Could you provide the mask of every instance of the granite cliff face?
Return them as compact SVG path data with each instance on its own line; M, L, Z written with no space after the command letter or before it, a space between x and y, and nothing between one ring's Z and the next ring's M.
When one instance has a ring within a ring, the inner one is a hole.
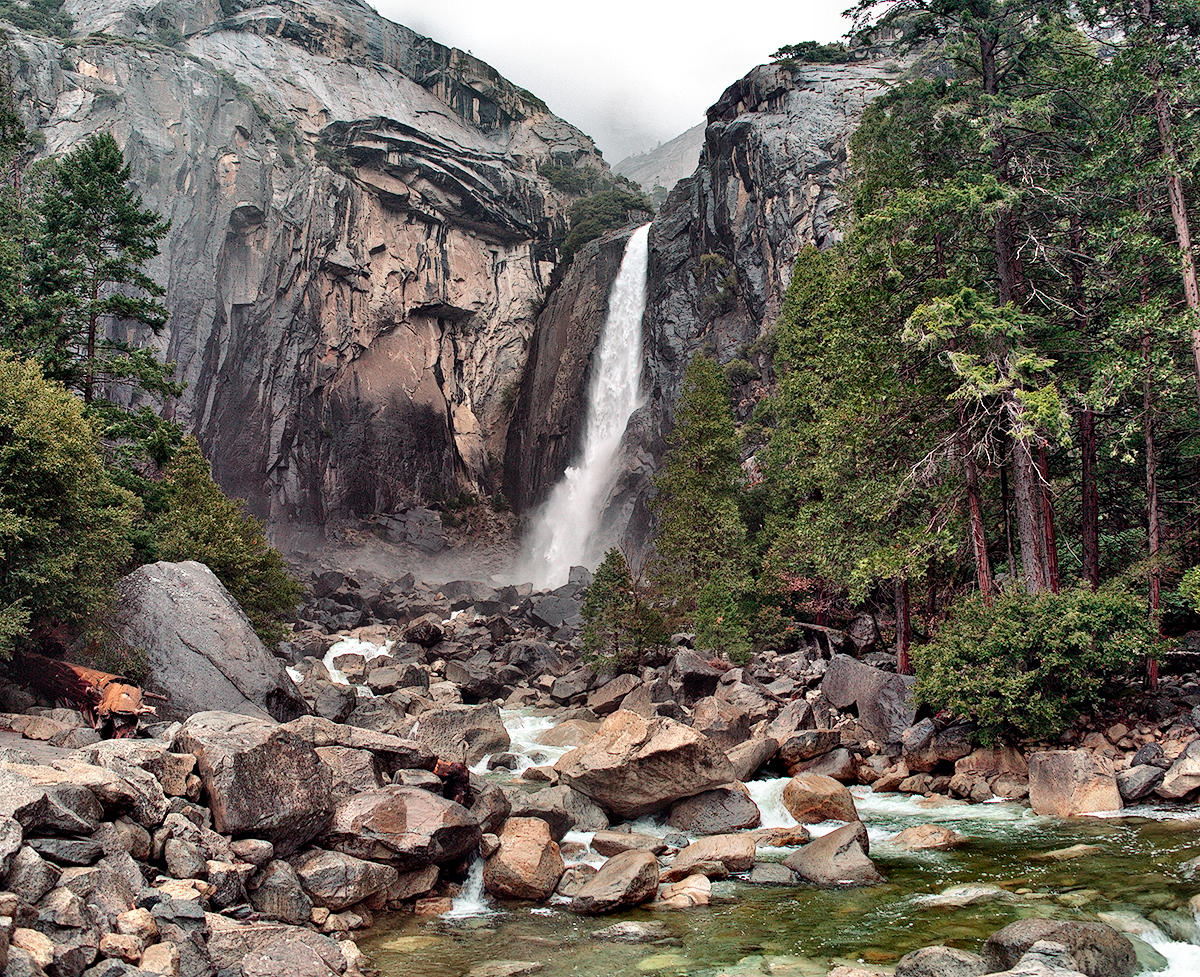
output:
M824 246L836 240L837 191L847 172L847 143L867 104L901 76L903 65L881 58L844 64L798 67L760 66L729 88L709 112L699 166L692 175L676 184L651 229L648 301L643 325L648 403L634 415L626 432L622 473L609 507L608 522L624 527L625 544L633 551L643 550L651 530L651 477L662 457L687 363L700 348L711 349L725 363L775 322L798 254L807 245ZM534 333L538 356L531 358L519 402L520 425L514 425L509 438L510 458L532 444L554 444L552 456L506 468L507 491L522 509L542 499L569 460L578 430L570 424L587 374L580 369L574 387L563 383L563 369L556 358L541 351L572 343L575 362L584 363L595 343L595 329L570 332L562 324L563 311L552 301ZM580 253L564 283L597 291L611 284L612 255L603 251ZM572 293L573 306L603 306L603 296ZM541 418L541 441L525 441L531 418Z
M480 61L385 20L357 0L67 0L76 35L69 41L15 34L16 86L51 154L65 151L92 132L111 129L124 149L145 202L171 219L173 228L151 273L168 286L171 320L161 343L188 387L171 411L201 441L223 486L271 521L317 522L389 511L462 486L488 492L497 487L510 411L570 200L537 172L545 163L606 169L590 139Z

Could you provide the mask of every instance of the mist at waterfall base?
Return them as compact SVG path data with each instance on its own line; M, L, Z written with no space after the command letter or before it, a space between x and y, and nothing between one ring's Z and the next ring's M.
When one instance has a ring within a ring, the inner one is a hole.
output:
M546 589L566 584L571 566L581 565L594 568L611 542L600 533L603 514L619 473L615 465L628 420L642 403L642 319L645 312L649 223L636 230L628 240L623 259L609 295L608 311L595 351L581 451L574 465L568 467L535 517L527 533L515 571L516 579L532 582L537 588Z

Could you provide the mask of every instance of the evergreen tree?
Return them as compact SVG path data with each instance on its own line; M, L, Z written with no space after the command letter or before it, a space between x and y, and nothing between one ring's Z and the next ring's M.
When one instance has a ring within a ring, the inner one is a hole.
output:
M92 136L57 163L37 206L38 232L32 243L30 286L37 303L35 322L27 328L23 346L39 358L48 374L81 393L84 401L103 419L108 440L119 443L169 443L156 413L138 402L147 395L162 397L177 395L182 388L173 380L174 364L159 362L153 348L141 345L137 334L144 328L157 335L167 322L163 287L147 274L144 266L158 254L158 245L170 226L145 206L130 185L130 168L112 135L104 133Z
M268 643L279 641L285 632L280 619L294 611L303 589L289 573L279 552L270 545L260 522L245 512L240 502L224 495L212 478L210 469L195 438L187 437L167 470L163 485L164 510L152 523L158 558L172 561L195 560L207 565L239 603L260 636Z
M716 359L697 354L687 368L668 451L656 480L658 494L653 503L658 519L653 575L670 610L682 621L696 621L699 626L711 624L715 629L697 633L697 643L720 653L729 628L746 628L744 610L721 614L716 608L742 607L749 594L749 548L739 506L743 477L739 461L739 442L732 414L728 382ZM703 592L709 612L697 620L695 616ZM740 634L735 639L739 649L747 643Z
M582 611L584 622L582 637L584 654L587 660L609 664L624 670L637 667L647 650L664 642L667 638L664 619L653 603L642 581L635 578L622 551L615 547L608 550L585 593Z

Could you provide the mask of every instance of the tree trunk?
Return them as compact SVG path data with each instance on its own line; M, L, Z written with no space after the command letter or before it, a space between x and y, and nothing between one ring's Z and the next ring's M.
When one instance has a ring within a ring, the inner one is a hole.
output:
M1080 418L1082 466L1082 552L1084 576L1094 591L1098 588L1100 581L1098 520L1099 506L1096 470L1097 460L1097 444L1095 428L1095 413L1091 407L1085 407Z
M1038 451L1038 467L1044 552L1047 583L1052 592L1057 593L1061 592L1061 581L1059 568L1053 505L1049 475L1048 451L1043 445Z
M1013 539L1011 511L1011 494L1009 485L1008 466L1003 463L1000 467L1000 486L1003 515L1007 560L1010 576L1015 578L1016 570L1015 551Z
M1042 591L1048 586L1042 548L1044 542L1040 523L1041 519L1040 493L1036 468L1027 438L1014 437L1012 451L1014 503L1021 556L1022 572L1027 592L1033 595Z
M1180 163L1172 129L1172 108L1166 91L1161 82L1162 66L1157 60L1151 60L1147 73L1154 86L1153 112L1161 143L1161 152L1166 162L1168 198L1181 260L1181 274L1185 299L1191 320L1190 333L1198 403L1200 401L1200 286L1192 244L1189 216L1180 168ZM1142 0L1140 13L1143 25L1153 33L1153 8L1151 0Z
M985 605L990 606L994 589L988 552L977 463L969 453L964 455L964 461L968 504L969 528L977 575L977 583Z
M912 674L912 668L910 659L911 637L911 611L908 579L897 578L894 585L895 597L896 626L897 667L899 673L903 675Z
M1161 632L1161 578L1160 549L1161 545L1159 499L1157 481L1158 455L1156 443L1154 397L1152 382L1152 338L1148 332L1143 335L1142 343L1145 366L1143 386L1143 406L1146 460L1147 534L1149 557L1149 610L1153 623ZM1152 690L1158 687L1158 661L1149 657L1146 663L1147 684Z

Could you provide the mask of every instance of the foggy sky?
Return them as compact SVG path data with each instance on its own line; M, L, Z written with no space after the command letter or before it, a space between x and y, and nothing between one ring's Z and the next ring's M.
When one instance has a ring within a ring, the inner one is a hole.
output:
M609 0L605 3L580 3L576 0L370 0L383 15L449 46L461 48L491 64L508 79L547 101L550 109L594 138L610 164L666 141L703 120L705 110L732 83L782 45L805 40L836 41L848 27L839 15L853 0L767 0L745 3L668 0Z

